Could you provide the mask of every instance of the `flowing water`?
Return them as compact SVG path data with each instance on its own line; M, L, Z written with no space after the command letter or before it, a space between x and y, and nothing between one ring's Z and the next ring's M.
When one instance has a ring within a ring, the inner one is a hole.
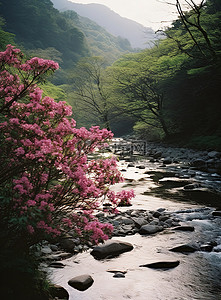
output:
M127 163L123 161L120 167L123 171L126 179L125 183L116 185L113 189L118 190L122 188L134 188L136 195L131 208L153 210L160 208L164 208L183 220L183 224L188 224L195 227L195 232L180 232L169 229L155 235L143 236L137 234L113 239L129 242L133 244L134 248L131 252L127 252L115 258L100 260L96 260L90 255L90 251L79 254L62 262L66 265L64 269L51 269L51 277L53 282L66 288L70 296L69 300L122 300L126 299L141 300L221 300L221 252L210 252L197 251L189 254L175 253L168 250L171 248L182 244L191 243L204 243L216 241L218 245L221 245L221 217L213 218L208 218L208 212L213 208L205 208L205 204L198 204L194 201L188 202L174 196L166 197L154 196L150 192L156 185L149 174L145 174L145 170L154 170L155 166L150 165L144 170L133 167L127 169ZM87 290L83 292L74 289L67 284L68 280L74 277L83 274L89 274L93 277L94 281L93 285ZM179 260L180 264L175 268L168 270L156 270L139 266L149 263L166 260L167 261ZM126 271L125 278L114 278L113 273L107 272L109 269ZM221 246L216 246L218 251Z

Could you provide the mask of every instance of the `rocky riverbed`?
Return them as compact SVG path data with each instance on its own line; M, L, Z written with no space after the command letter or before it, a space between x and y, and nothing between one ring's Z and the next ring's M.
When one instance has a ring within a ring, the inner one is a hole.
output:
M188 149L168 148L151 144L147 146L145 157L136 156L132 158L125 150L119 163L119 167L125 178L125 182L114 186L114 190L133 188L136 196L131 207L122 207L118 215L110 215L100 212L97 216L101 221L113 224L114 228L113 238L102 246L92 250L90 247L82 246L78 240L73 240L70 236L56 244L44 243L39 252L43 259L42 267L47 267L52 281L65 289L61 293L59 297L74 300L128 299L145 300L190 300L194 299L205 300L221 300L221 233L220 229L221 221L221 177L219 172L221 156L219 152L211 151L196 152Z

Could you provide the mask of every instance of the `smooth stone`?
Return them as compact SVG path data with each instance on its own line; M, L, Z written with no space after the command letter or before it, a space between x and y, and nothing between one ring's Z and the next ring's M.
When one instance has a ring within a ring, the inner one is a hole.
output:
M163 230L163 227L162 226L154 225L146 224L148 225L144 225L140 228L139 233L144 235L153 234L159 232Z
M86 274L85 275L81 275L73 278L68 281L68 284L72 287L80 291L84 291L91 287L94 281L92 277L90 275Z
M181 245L173 248L168 251L170 251L174 252L187 253L192 253L198 250L195 246L190 245L186 244L182 245Z
M213 211L212 214L214 216L221 216L221 211Z
M66 266L62 263L58 262L53 262L49 264L49 267L56 268L63 268Z
M139 266L142 267L146 267L156 269L168 269L177 267L180 263L180 261L160 261L162 262L158 262L142 265Z
M183 231L191 231L191 232L195 230L196 229L192 226L188 226L182 225L184 226L180 225L182 226L178 226L174 228L172 228L172 230Z
M53 298L58 299L62 299L66 300L66 299L68 300L69 299L69 295L66 289L65 290L62 286L56 285L52 285L51 287L50 285L49 292L50 294Z
M66 251L70 252L74 252L74 249L76 245L74 241L72 239L66 238L64 240L63 238L60 242L61 247Z
M129 243L125 242L122 242L118 240L110 240L102 244L97 246L92 250L90 254L95 258L98 259L103 259L103 258L116 256L125 252L127 252L133 250L133 245Z
M135 225L137 228L141 228L143 226L148 224L148 220L147 220L144 218L133 218L133 222L134 220Z
M128 272L125 270L118 270L112 269L108 269L107 272L117 274L115 273L119 273L126 274Z
M186 190L190 190L195 189L201 187L201 185L197 183L193 183L191 184L185 185L183 188Z
M213 249L213 245L209 244L204 244L206 245L201 245L200 248L201 251L207 252L211 252Z

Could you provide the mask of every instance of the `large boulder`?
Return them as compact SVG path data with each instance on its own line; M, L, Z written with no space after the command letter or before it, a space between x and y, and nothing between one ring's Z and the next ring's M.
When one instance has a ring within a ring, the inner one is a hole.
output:
M144 225L140 228L139 233L143 235L145 235L154 234L163 230L163 227L158 225L154 225L148 224L146 225Z
M88 289L93 283L94 282L93 278L89 275L88 274L84 274L73 278L68 281L68 284L72 287L80 291L84 291Z
M116 240L110 240L101 245L95 246L91 253L92 256L97 259L102 259L108 257L113 257L125 252L127 252L133 250L133 245L129 243Z

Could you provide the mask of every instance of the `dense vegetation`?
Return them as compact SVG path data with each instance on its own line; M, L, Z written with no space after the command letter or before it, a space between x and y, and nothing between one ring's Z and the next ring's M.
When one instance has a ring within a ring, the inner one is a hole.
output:
M106 115L109 119L110 127L114 128L116 116L122 120L122 116L129 116L135 123L134 130L144 138L155 139L164 138L168 141L172 141L191 146L196 146L206 148L221 148L221 106L219 94L219 84L221 76L220 52L221 48L220 36L221 32L221 14L219 1L213 0L204 1L198 6L192 1L188 11L184 12L178 0L177 6L180 16L165 32L165 38L158 42L153 48L137 53L127 54L114 63L111 67L96 72L99 76L99 81L91 67L87 72L94 83L93 88L88 89L89 76L83 76L86 82L81 82L81 86L73 83L72 88L78 100L78 106L84 102L84 107L94 107L93 111L96 115L96 106L99 102L100 92L105 96ZM93 89L93 97L97 92L96 102L89 96ZM78 67L78 75L82 70L82 62ZM80 119L86 119L86 112Z

